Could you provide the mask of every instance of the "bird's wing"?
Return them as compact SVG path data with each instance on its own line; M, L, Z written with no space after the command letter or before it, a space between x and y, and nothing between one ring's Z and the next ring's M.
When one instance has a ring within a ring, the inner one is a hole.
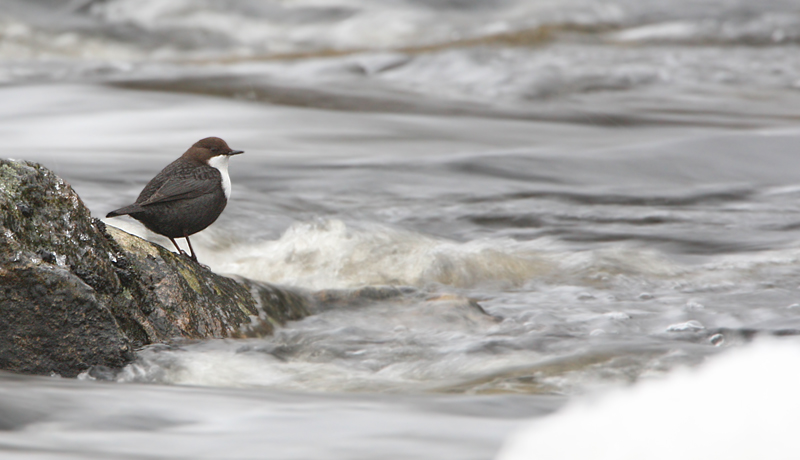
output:
M172 177L168 178L151 196L144 201L136 204L143 207L154 204L194 198L214 192L220 187L221 179L220 173L214 168L209 168L196 174Z

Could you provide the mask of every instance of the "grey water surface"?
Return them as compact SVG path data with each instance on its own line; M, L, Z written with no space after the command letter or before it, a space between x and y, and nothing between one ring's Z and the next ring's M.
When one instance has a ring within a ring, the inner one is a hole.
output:
M800 11L794 2L536 0L466 1L187 1L123 0L62 2L1 0L0 9L0 146L2 156L40 161L69 181L97 217L133 200L147 180L201 137L219 136L246 153L230 162L233 196L218 223L192 239L200 259L216 271L310 290L390 285L412 287L414 296L332 310L292 323L263 339L203 341L147 348L110 382L0 375L0 456L11 458L62 458L489 459L524 418L543 417L580 395L656 378L762 336L790 337L800 332L800 53ZM108 218L107 222L164 244L133 220ZM464 307L463 297L475 298L491 317Z

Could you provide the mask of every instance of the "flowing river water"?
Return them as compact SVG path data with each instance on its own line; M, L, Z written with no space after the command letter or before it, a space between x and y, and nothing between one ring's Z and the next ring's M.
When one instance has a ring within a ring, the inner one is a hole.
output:
M230 161L233 194L219 222L192 239L200 260L215 271L310 290L396 285L409 295L330 310L289 324L263 339L199 341L149 347L109 382L0 374L0 457L37 458L491 459L508 435L533 418L544 423L567 404L588 396L659 380L720 354L736 354L753 339L792 342L800 330L800 14L795 2L535 0L279 1L0 1L0 135L3 157L38 161L65 177L97 217L134 200L146 181L201 137L218 136L247 153ZM125 218L105 221L169 247L169 242ZM480 315L464 299L474 299L490 315Z

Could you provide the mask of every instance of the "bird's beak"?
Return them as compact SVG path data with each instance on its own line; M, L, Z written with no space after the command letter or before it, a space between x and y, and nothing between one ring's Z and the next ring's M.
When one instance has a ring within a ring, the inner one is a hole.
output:
M227 153L228 156L231 156L244 153L244 151L238 150L234 150Z

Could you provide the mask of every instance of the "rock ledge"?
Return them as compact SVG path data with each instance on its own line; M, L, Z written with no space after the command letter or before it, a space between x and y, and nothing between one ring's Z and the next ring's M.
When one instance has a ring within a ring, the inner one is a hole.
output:
M304 293L249 280L223 277L162 247L105 224L94 218L71 187L47 168L32 162L0 159L0 340L0 369L24 373L73 377L94 366L122 367L133 359L135 349L153 343L163 343L178 338L190 339L258 336L272 333L274 326L310 314L314 301Z

